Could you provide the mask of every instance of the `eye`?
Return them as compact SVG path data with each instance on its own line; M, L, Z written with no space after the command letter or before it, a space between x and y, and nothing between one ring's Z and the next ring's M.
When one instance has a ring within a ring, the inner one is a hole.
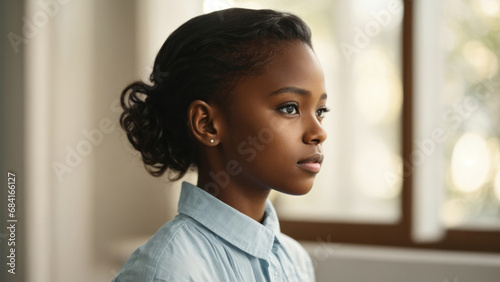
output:
M294 115L294 114L298 114L298 105L293 104L289 104L278 108L277 110L285 114Z
M323 118L325 113L329 112L331 110L325 107L323 108L321 108L316 111L316 115L321 118Z

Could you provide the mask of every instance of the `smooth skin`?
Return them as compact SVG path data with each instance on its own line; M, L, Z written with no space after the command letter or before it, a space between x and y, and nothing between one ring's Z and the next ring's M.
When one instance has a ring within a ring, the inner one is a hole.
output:
M230 110L214 103L210 104L200 100L193 101L188 110L188 119L191 132L198 144L200 155L197 186L203 188L222 201L257 221L261 222L264 215L265 203L271 189L294 195L302 195L308 193L312 187L316 172L305 169L297 163L311 156L322 152L322 144L328 136L321 123L326 111L326 96L323 70L313 50L302 42L293 42L282 49L272 61L269 69L258 77L246 77L240 80L233 91ZM215 183L214 175L230 176L221 181L225 186L218 185L218 189L205 189Z

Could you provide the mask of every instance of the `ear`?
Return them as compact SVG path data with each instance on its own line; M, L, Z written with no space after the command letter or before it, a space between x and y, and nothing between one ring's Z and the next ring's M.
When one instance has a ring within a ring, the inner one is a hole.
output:
M188 108L188 125L192 135L196 140L205 145L210 147L215 146L220 142L219 138L220 130L219 125L217 119L217 109L213 106L201 100L194 100Z

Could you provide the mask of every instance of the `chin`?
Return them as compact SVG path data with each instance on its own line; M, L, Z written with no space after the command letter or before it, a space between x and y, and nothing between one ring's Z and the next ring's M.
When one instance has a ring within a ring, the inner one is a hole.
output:
M293 183L285 184L282 189L274 189L276 190L283 193L297 196L304 195L308 193L309 193L312 188L314 182L314 178L310 179L311 180L296 181Z

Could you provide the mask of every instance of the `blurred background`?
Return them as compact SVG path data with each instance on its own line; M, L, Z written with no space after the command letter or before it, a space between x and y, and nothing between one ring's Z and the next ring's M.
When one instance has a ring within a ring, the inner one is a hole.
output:
M1 113L0 134L2 179L1 200L2 230L0 234L0 281L111 281L133 251L167 221L175 216L181 181L170 183L166 177L154 178L148 174L118 124L120 93L127 84L138 79L147 80L156 54L167 37L175 28L196 15L230 7L269 8L295 13L307 22L312 29L313 45L325 71L330 112L324 122L330 136L324 146L326 157L312 191L305 196L295 197L273 193L271 197L277 209L283 232L299 240L311 254L318 281L461 281L500 281L500 82L499 69L500 47L500 0L447 0L429 1L383 0L304 0L300 1L158 0L1 0L0 5L0 68ZM9 238L7 172L16 175L15 219L16 275L8 273ZM183 179L196 184L196 174L189 174Z

